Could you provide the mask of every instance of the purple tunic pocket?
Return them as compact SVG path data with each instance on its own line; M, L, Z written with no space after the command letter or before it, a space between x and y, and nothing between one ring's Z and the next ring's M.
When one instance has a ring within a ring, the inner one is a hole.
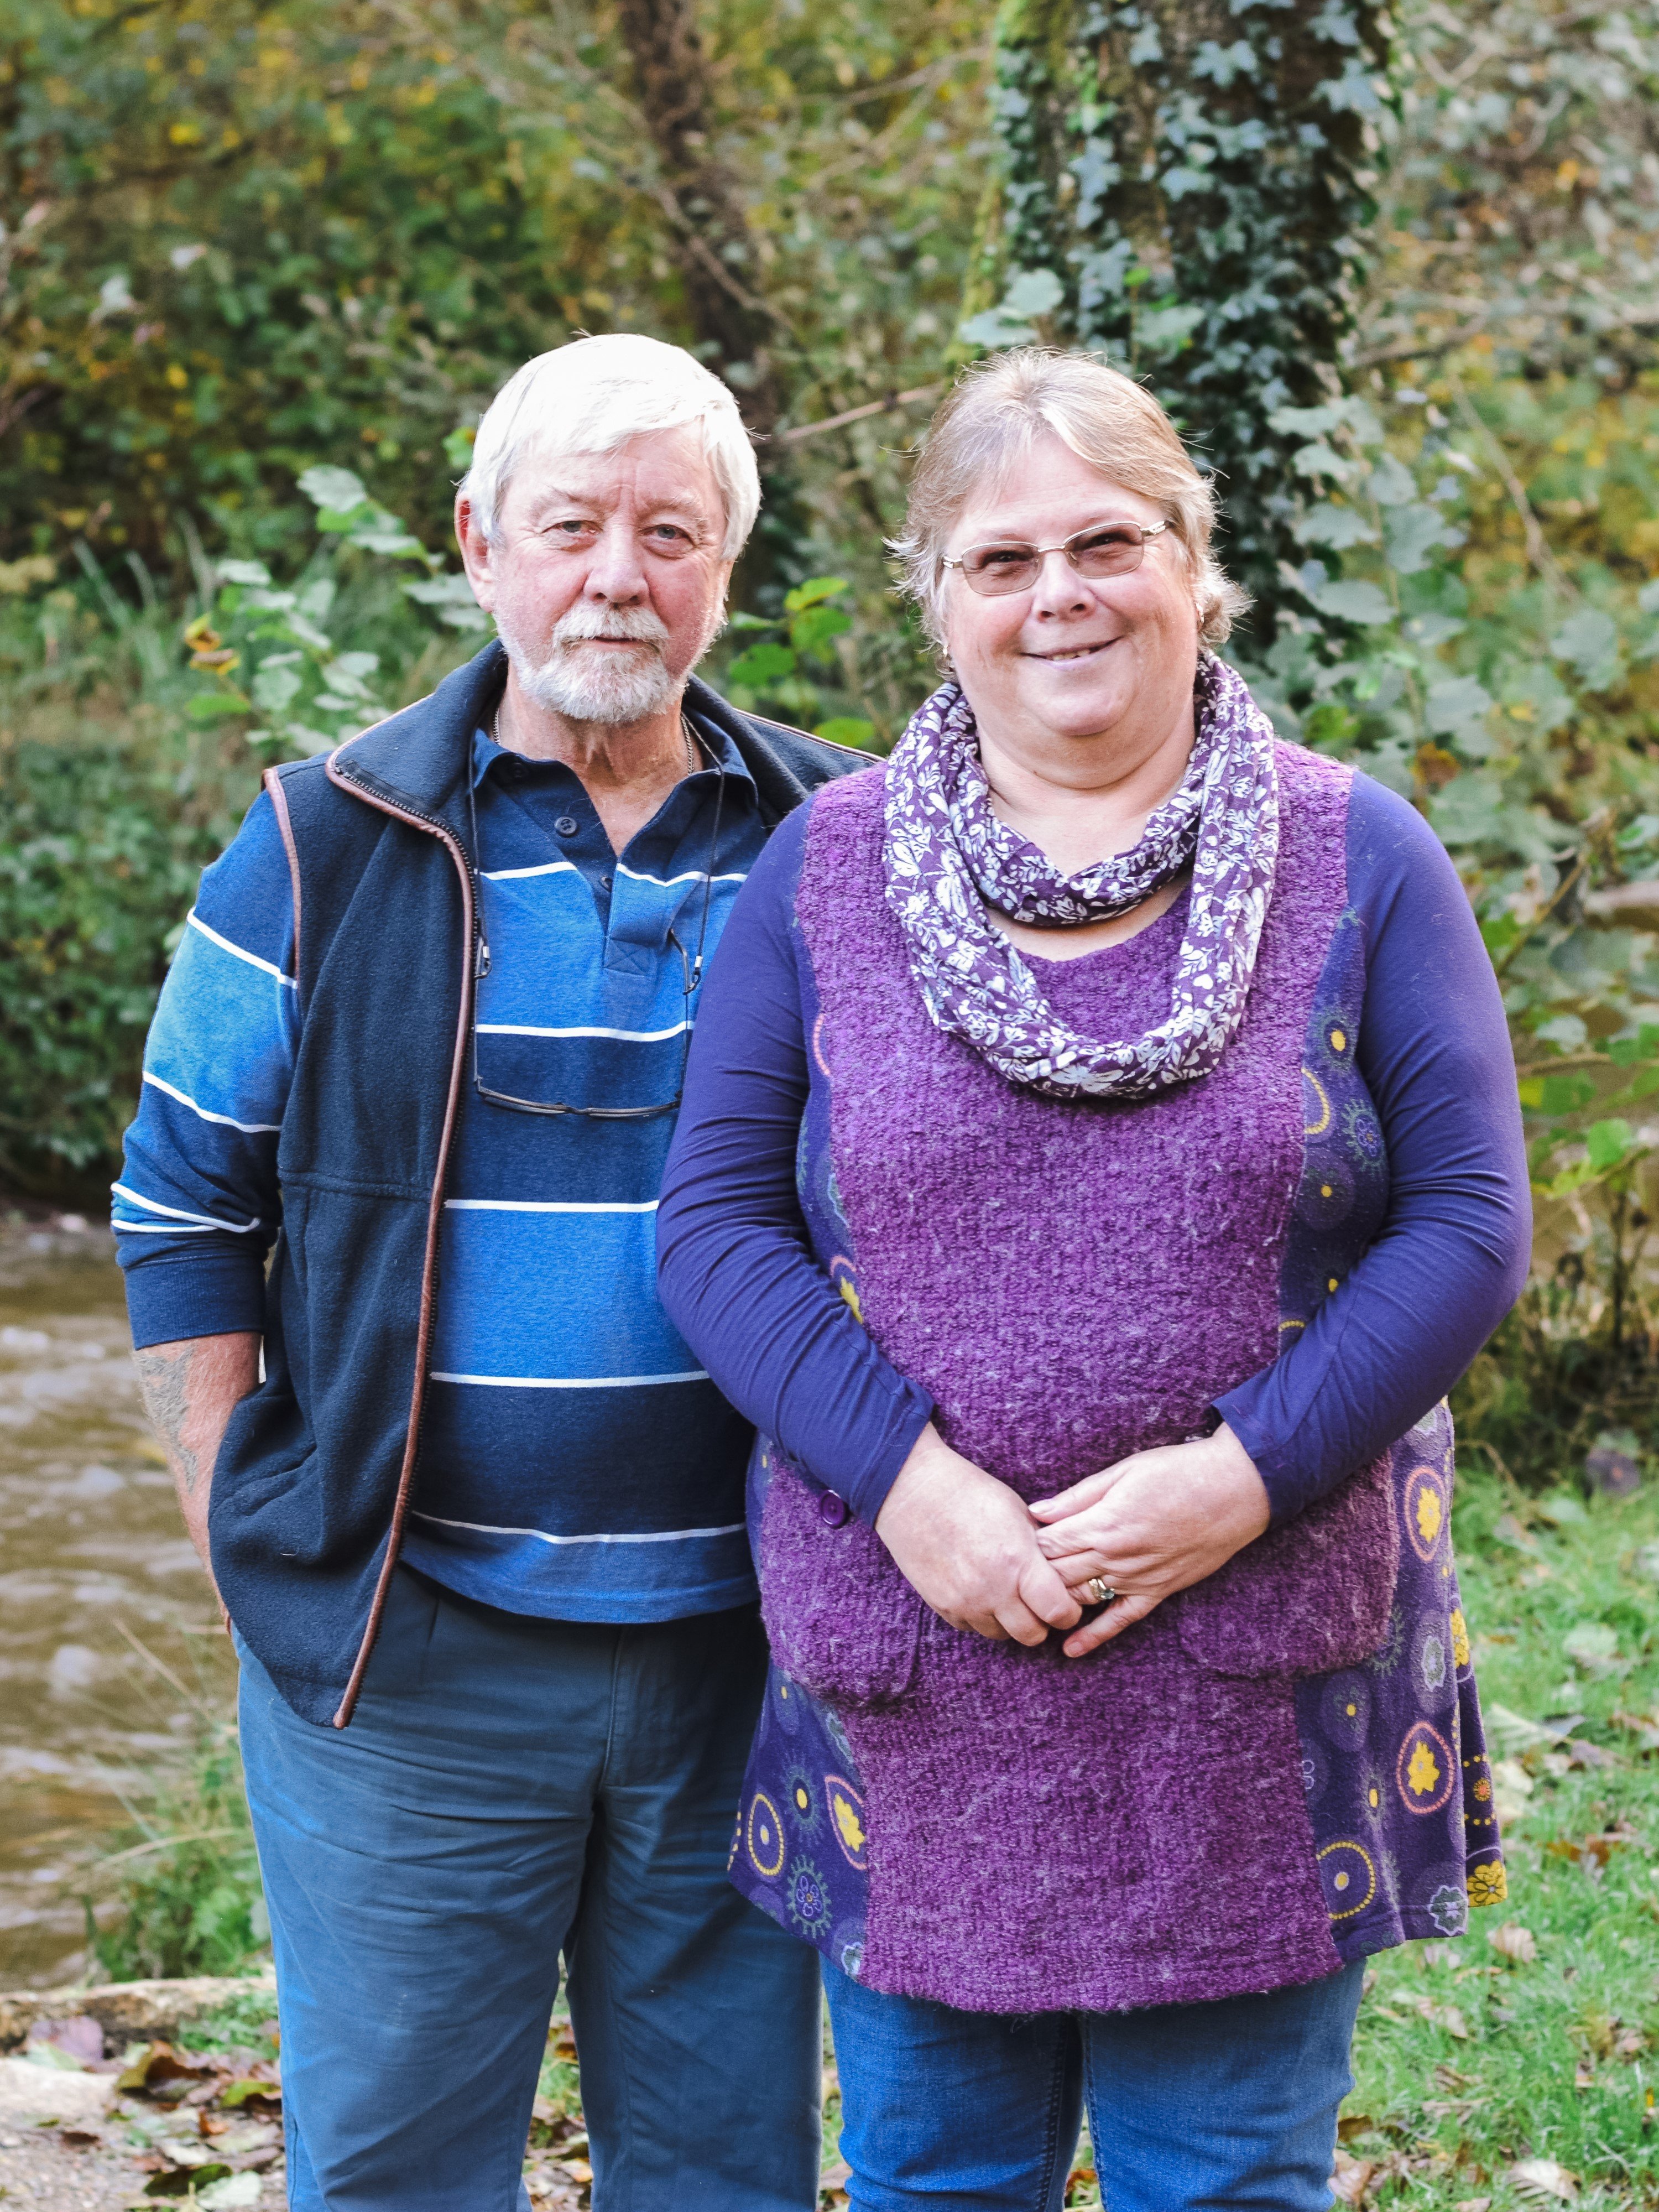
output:
M1180 1637L1189 1656L1216 1673L1239 1677L1303 1677L1358 1664L1378 1650L1387 1636L1399 1571L1400 1552L1389 1459L1385 1456L1359 1471L1325 1498L1237 1554L1218 1572L1181 1594Z
M777 1662L812 1695L853 1712L897 1701L908 1690L915 1670L923 1605L868 1523L823 1506L834 1495L807 1481L775 1452L760 1512L757 1544L765 1625Z

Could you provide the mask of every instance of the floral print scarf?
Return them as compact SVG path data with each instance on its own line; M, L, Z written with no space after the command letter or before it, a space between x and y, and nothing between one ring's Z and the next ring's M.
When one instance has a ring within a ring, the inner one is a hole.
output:
M1273 729L1236 671L1205 653L1195 682L1197 738L1181 786L1149 816L1138 844L1068 877L994 813L979 755L974 713L958 685L947 682L916 713L888 763L884 851L888 900L905 933L910 967L934 1024L972 1046L1008 1081L1056 1097L1143 1098L1212 1072L1243 1015L1279 846ZM1140 1037L1109 1042L1073 1032L1054 1015L1030 969L985 912L987 905L1019 922L1060 927L1103 921L1127 913L1190 868L1190 906L1167 1019Z

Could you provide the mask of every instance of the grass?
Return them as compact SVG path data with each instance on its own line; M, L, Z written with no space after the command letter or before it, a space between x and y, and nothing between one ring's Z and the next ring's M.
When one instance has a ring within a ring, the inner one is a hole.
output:
M1659 1998L1659 1492L1582 1504L1576 1492L1534 1499L1490 1475L1464 1476L1455 1521L1461 1583L1495 1761L1510 1878L1508 1903L1473 1915L1468 1936L1456 1942L1407 1946L1376 1961L1361 2015L1352 2093L1343 2111L1344 2187L1372 2202L1471 2208L1485 2197L1494 2212L1575 2195L1583 2207L1659 2205L1659 2132L1655 2109Z
M1346 2202L1443 2212L1512 2212L1570 2199L1583 2208L1659 2208L1659 1480L1627 1500L1530 1494L1480 1469L1462 1478L1455 1518L1460 1576L1496 1766L1510 1875L1508 1903L1475 1914L1466 1938L1385 1954L1370 1970L1355 2050L1355 2087L1343 2110L1338 2181ZM137 1850L119 1874L125 1913L99 1936L100 1957L109 1972L226 1972L246 1962L259 1926L232 1738L204 1739L192 1780L142 1808ZM587 2160L578 2068L562 2000L542 2072L531 2170L580 2185ZM839 2099L832 2055L825 2051L824 2204L837 2204ZM1079 2208L1100 2202L1085 2143L1066 2201ZM234 2041L254 2041L252 2019L222 2024Z

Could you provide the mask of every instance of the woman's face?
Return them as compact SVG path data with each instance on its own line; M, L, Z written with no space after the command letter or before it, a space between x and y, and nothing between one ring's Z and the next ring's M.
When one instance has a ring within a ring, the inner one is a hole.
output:
M957 569L945 570L945 629L953 667L983 732L1015 746L1112 736L1156 748L1190 707L1198 652L1197 615L1184 556L1172 528L1146 540L1140 568L1127 574L1094 580L1079 575L1060 551L1047 555L1037 581L1022 592L994 598L975 595ZM963 510L944 550L954 558L975 544L1011 540L1054 547L1092 523L1123 520L1150 526L1165 519L1155 501L1118 486L1053 436L1043 436L997 488Z

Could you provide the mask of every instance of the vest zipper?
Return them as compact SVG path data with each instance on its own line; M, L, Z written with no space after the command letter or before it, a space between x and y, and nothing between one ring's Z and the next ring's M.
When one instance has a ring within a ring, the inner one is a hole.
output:
M435 1276L447 1165L457 1120L482 943L481 906L474 864L447 825L417 806L380 794L350 775L335 752L325 770L330 781L385 814L434 836L450 853L460 878L465 914L460 1005L448 1091L430 1200L422 1276L414 1376L408 1431L383 1564L378 1578L364 1634L332 1725L340 1729L349 1726L380 1628L401 1546L419 1448L435 1299Z

